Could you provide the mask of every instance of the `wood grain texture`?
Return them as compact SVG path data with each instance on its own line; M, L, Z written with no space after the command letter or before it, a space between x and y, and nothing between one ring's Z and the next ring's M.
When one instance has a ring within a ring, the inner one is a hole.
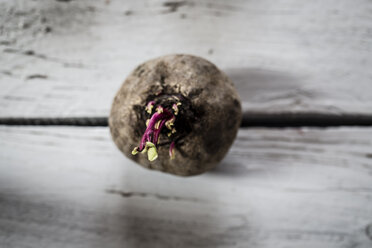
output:
M3 127L0 131L0 247L28 247L216 247L284 247L369 248L372 244L372 128L300 129L241 129L237 139L229 154L215 170L197 177L183 178L146 170L134 164L120 154L111 141L108 128L46 127Z
M107 116L113 97L123 80L135 66L151 58L172 53L188 53L204 57L215 63L228 74L235 83L242 97L244 110L251 112L307 112L372 114L372 60L372 2L367 0L350 1L346 0L302 1L292 0L266 1L166 1L162 0L130 1L42 1L9 1L1 0L0 8L0 117L48 117Z

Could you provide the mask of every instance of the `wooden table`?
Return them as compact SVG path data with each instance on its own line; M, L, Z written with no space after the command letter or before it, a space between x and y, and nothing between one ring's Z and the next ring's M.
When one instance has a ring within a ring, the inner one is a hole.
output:
M122 155L113 144L107 127L45 126L17 126L1 125L0 130L0 247L277 247L317 247L372 248L372 126L313 127L267 128L263 127L241 128L237 138L228 155L215 170L196 177L183 178L143 169ZM189 53L207 58L226 72L240 90L245 116L264 115L271 119L290 114L294 116L372 116L372 2L367 0L284 1L166 1L162 0L130 1L28 1L17 1L0 1L0 119L15 118L56 118L107 117L112 99L126 75L138 64L148 59L170 53Z

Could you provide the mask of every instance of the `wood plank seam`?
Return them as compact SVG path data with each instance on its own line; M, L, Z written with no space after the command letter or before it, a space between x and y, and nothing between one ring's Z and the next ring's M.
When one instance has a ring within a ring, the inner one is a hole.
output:
M300 127L304 126L313 127L351 126L372 126L372 115L347 114L313 113L267 113L245 112L242 119L241 127ZM0 118L0 125L22 125L29 126L27 125L44 126L108 126L108 117L57 117L55 118Z

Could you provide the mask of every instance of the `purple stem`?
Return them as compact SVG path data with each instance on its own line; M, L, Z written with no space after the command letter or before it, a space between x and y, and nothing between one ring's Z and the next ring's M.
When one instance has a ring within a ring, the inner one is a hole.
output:
M172 143L170 145L169 151L169 155L172 159L173 157L173 150L175 146L175 142L173 140Z
M153 114L145 131L141 139L140 145L138 151L141 152L145 147L147 142L149 141L156 145L157 145L158 140L161 130L166 122L174 117L174 115L166 109L163 109L163 112L160 113L156 112ZM155 126L158 121L161 121L158 129L155 128Z
M165 120L163 119L160 124L158 129L156 130L155 131L154 137L153 141L156 142L153 144L157 145L159 136L162 129L164 125L167 120Z

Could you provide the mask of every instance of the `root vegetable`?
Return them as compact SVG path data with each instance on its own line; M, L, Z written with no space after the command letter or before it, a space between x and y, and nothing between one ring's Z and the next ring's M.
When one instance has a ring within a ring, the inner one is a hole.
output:
M241 121L241 104L237 93L231 81L213 64L202 58L188 55L170 55L148 61L140 65L130 74L121 87L114 99L109 120L110 130L114 141L118 148L129 158L135 161L144 167L177 175L186 176L200 174L211 169L225 156L235 137Z

